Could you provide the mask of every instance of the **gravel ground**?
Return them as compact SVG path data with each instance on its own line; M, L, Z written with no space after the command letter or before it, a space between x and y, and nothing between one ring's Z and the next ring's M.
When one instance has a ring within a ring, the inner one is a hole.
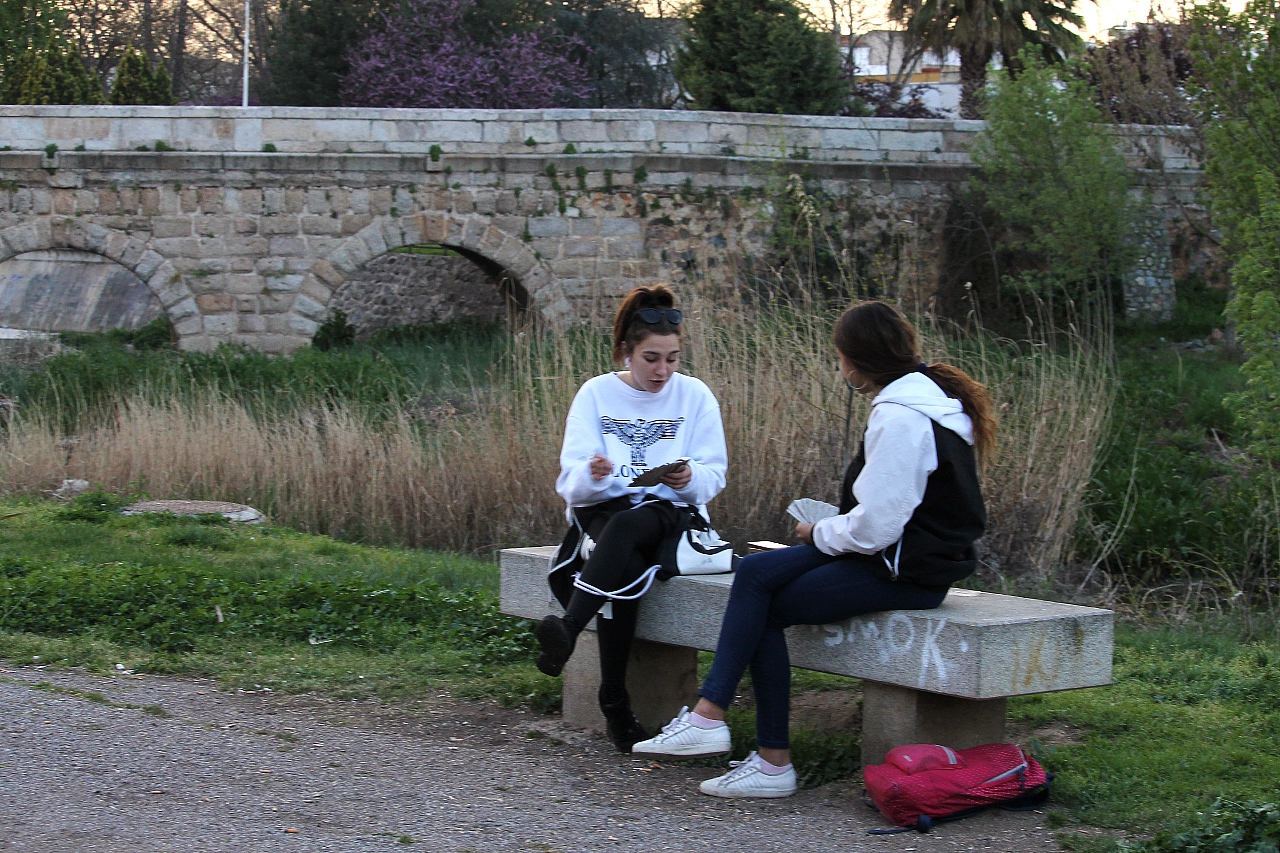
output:
M410 706L257 693L221 693L212 682L148 676L100 676L0 663L0 850L27 853L205 851L544 851L796 851L1059 851L1039 813L989 813L921 835L867 836L865 830L888 825L862 803L860 785L840 782L775 801L723 801L700 795L695 783L716 771L654 763L613 753L602 737L569 729L554 718L441 696Z

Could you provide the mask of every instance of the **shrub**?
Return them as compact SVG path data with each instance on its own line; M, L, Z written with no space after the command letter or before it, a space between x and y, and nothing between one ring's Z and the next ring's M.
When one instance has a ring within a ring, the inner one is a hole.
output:
M1280 255L1274 244L1280 232L1280 115L1275 94L1276 81L1280 78L1280 26L1272 4L1256 0L1234 15L1224 3L1214 2L1194 8L1192 49L1195 59L1196 103L1205 127L1206 151L1205 171L1215 222L1224 232L1228 250L1237 260L1231 276L1235 291L1227 313L1236 323L1241 346L1248 359L1243 368L1247 387L1228 401L1253 440L1252 452L1280 464Z
M840 77L840 58L830 35L811 26L807 10L791 0L700 0L690 6L685 19L689 32L677 56L676 76L698 109L787 114L837 114L849 99Z
M1131 179L1123 158L1104 125L1102 115L1082 81L1024 51L1023 68L1016 78L999 80L989 106L987 129L975 142L971 153L982 174L977 187L1006 226L1006 246L1036 256L1036 269L1008 282L1026 287L1050 302L1050 310L1065 298L1082 307L1108 307L1113 295L1112 284L1129 271L1138 254L1134 230L1144 211L1130 196Z
M335 309L331 316L318 328L312 340L312 345L317 349L324 351L339 347L348 347L354 344L356 339L356 329L347 319L345 312L339 309Z
M1135 853L1274 853L1280 845L1280 806L1273 803L1239 803L1219 799L1207 813L1200 816L1199 824L1189 829L1159 832L1151 841L1135 844L1121 841L1120 850Z
M0 103L13 104L100 104L103 100L100 83L85 65L77 49L54 42L45 50L32 49L21 55L6 69L0 92Z
M489 44L475 37L467 28L467 18L475 10L475 0L407 0L402 8L384 17L380 25L347 56L350 70L341 83L342 105L355 106L441 108L540 108L554 106L565 100L587 96L586 75L580 65L565 56L565 48L574 46L550 32L528 31L493 38Z
M162 65L153 71L147 58L129 46L123 55L117 68L116 77L109 100L113 105L172 105L176 103L168 74Z
M1249 449L1253 454L1280 466L1280 245L1280 191L1275 173L1261 172L1258 176L1258 191L1261 207L1259 213L1243 220L1237 240L1241 253L1231 272L1234 293L1227 307L1227 315L1236 322L1239 344L1248 357L1241 368L1245 381L1244 390L1228 397L1227 402L1250 441Z

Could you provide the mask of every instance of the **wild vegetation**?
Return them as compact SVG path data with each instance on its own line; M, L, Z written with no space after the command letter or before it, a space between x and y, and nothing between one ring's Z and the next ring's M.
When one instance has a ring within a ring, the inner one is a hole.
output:
M563 521L552 486L564 413L582 380L608 369L606 340L593 332L545 337L532 330L504 342L505 333L472 329L455 339L425 337L416 352L389 336L366 347L304 352L282 359L229 351L206 355L134 351L107 345L55 357L37 374L15 374L4 387L20 404L3 438L0 485L10 495L37 495L68 477L82 477L116 492L237 500L257 506L281 523L348 539L490 555L500 546L556 541ZM834 498L844 459L852 454L865 413L831 368L830 331L835 311L823 300L771 306L691 295L687 367L714 387L722 403L735 477L714 507L717 523L736 539L787 537L785 503L800 495ZM953 331L925 324L929 355L957 359L990 385L1004 416L1002 449L988 473L992 516L991 565L1014 578L1055 563L1068 553L1110 407L1108 368L1082 348L1059 353L1031 343L963 342Z

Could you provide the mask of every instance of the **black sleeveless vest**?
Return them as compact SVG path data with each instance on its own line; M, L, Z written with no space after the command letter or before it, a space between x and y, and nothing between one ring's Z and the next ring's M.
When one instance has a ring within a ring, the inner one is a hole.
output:
M928 587L945 587L973 573L977 566L974 542L984 533L987 517L980 489L973 448L954 432L932 421L938 467L928 478L923 499L906 524L901 540L880 552L873 566L886 578L902 580ZM841 496L840 513L847 513L857 505L852 486L866 463L865 440L845 473Z

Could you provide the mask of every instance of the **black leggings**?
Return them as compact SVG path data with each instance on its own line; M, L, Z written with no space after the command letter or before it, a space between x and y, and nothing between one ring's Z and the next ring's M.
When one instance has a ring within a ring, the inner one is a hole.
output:
M584 582L602 591L614 591L626 587L657 562L656 555L660 543L678 528L679 514L675 507L666 502L648 502L613 515L596 538L596 545L580 575ZM597 625L602 688L611 695L625 688L627 665L634 636L640 600L613 600L611 619L599 619ZM578 629L584 629L608 599L575 588L566 612Z

